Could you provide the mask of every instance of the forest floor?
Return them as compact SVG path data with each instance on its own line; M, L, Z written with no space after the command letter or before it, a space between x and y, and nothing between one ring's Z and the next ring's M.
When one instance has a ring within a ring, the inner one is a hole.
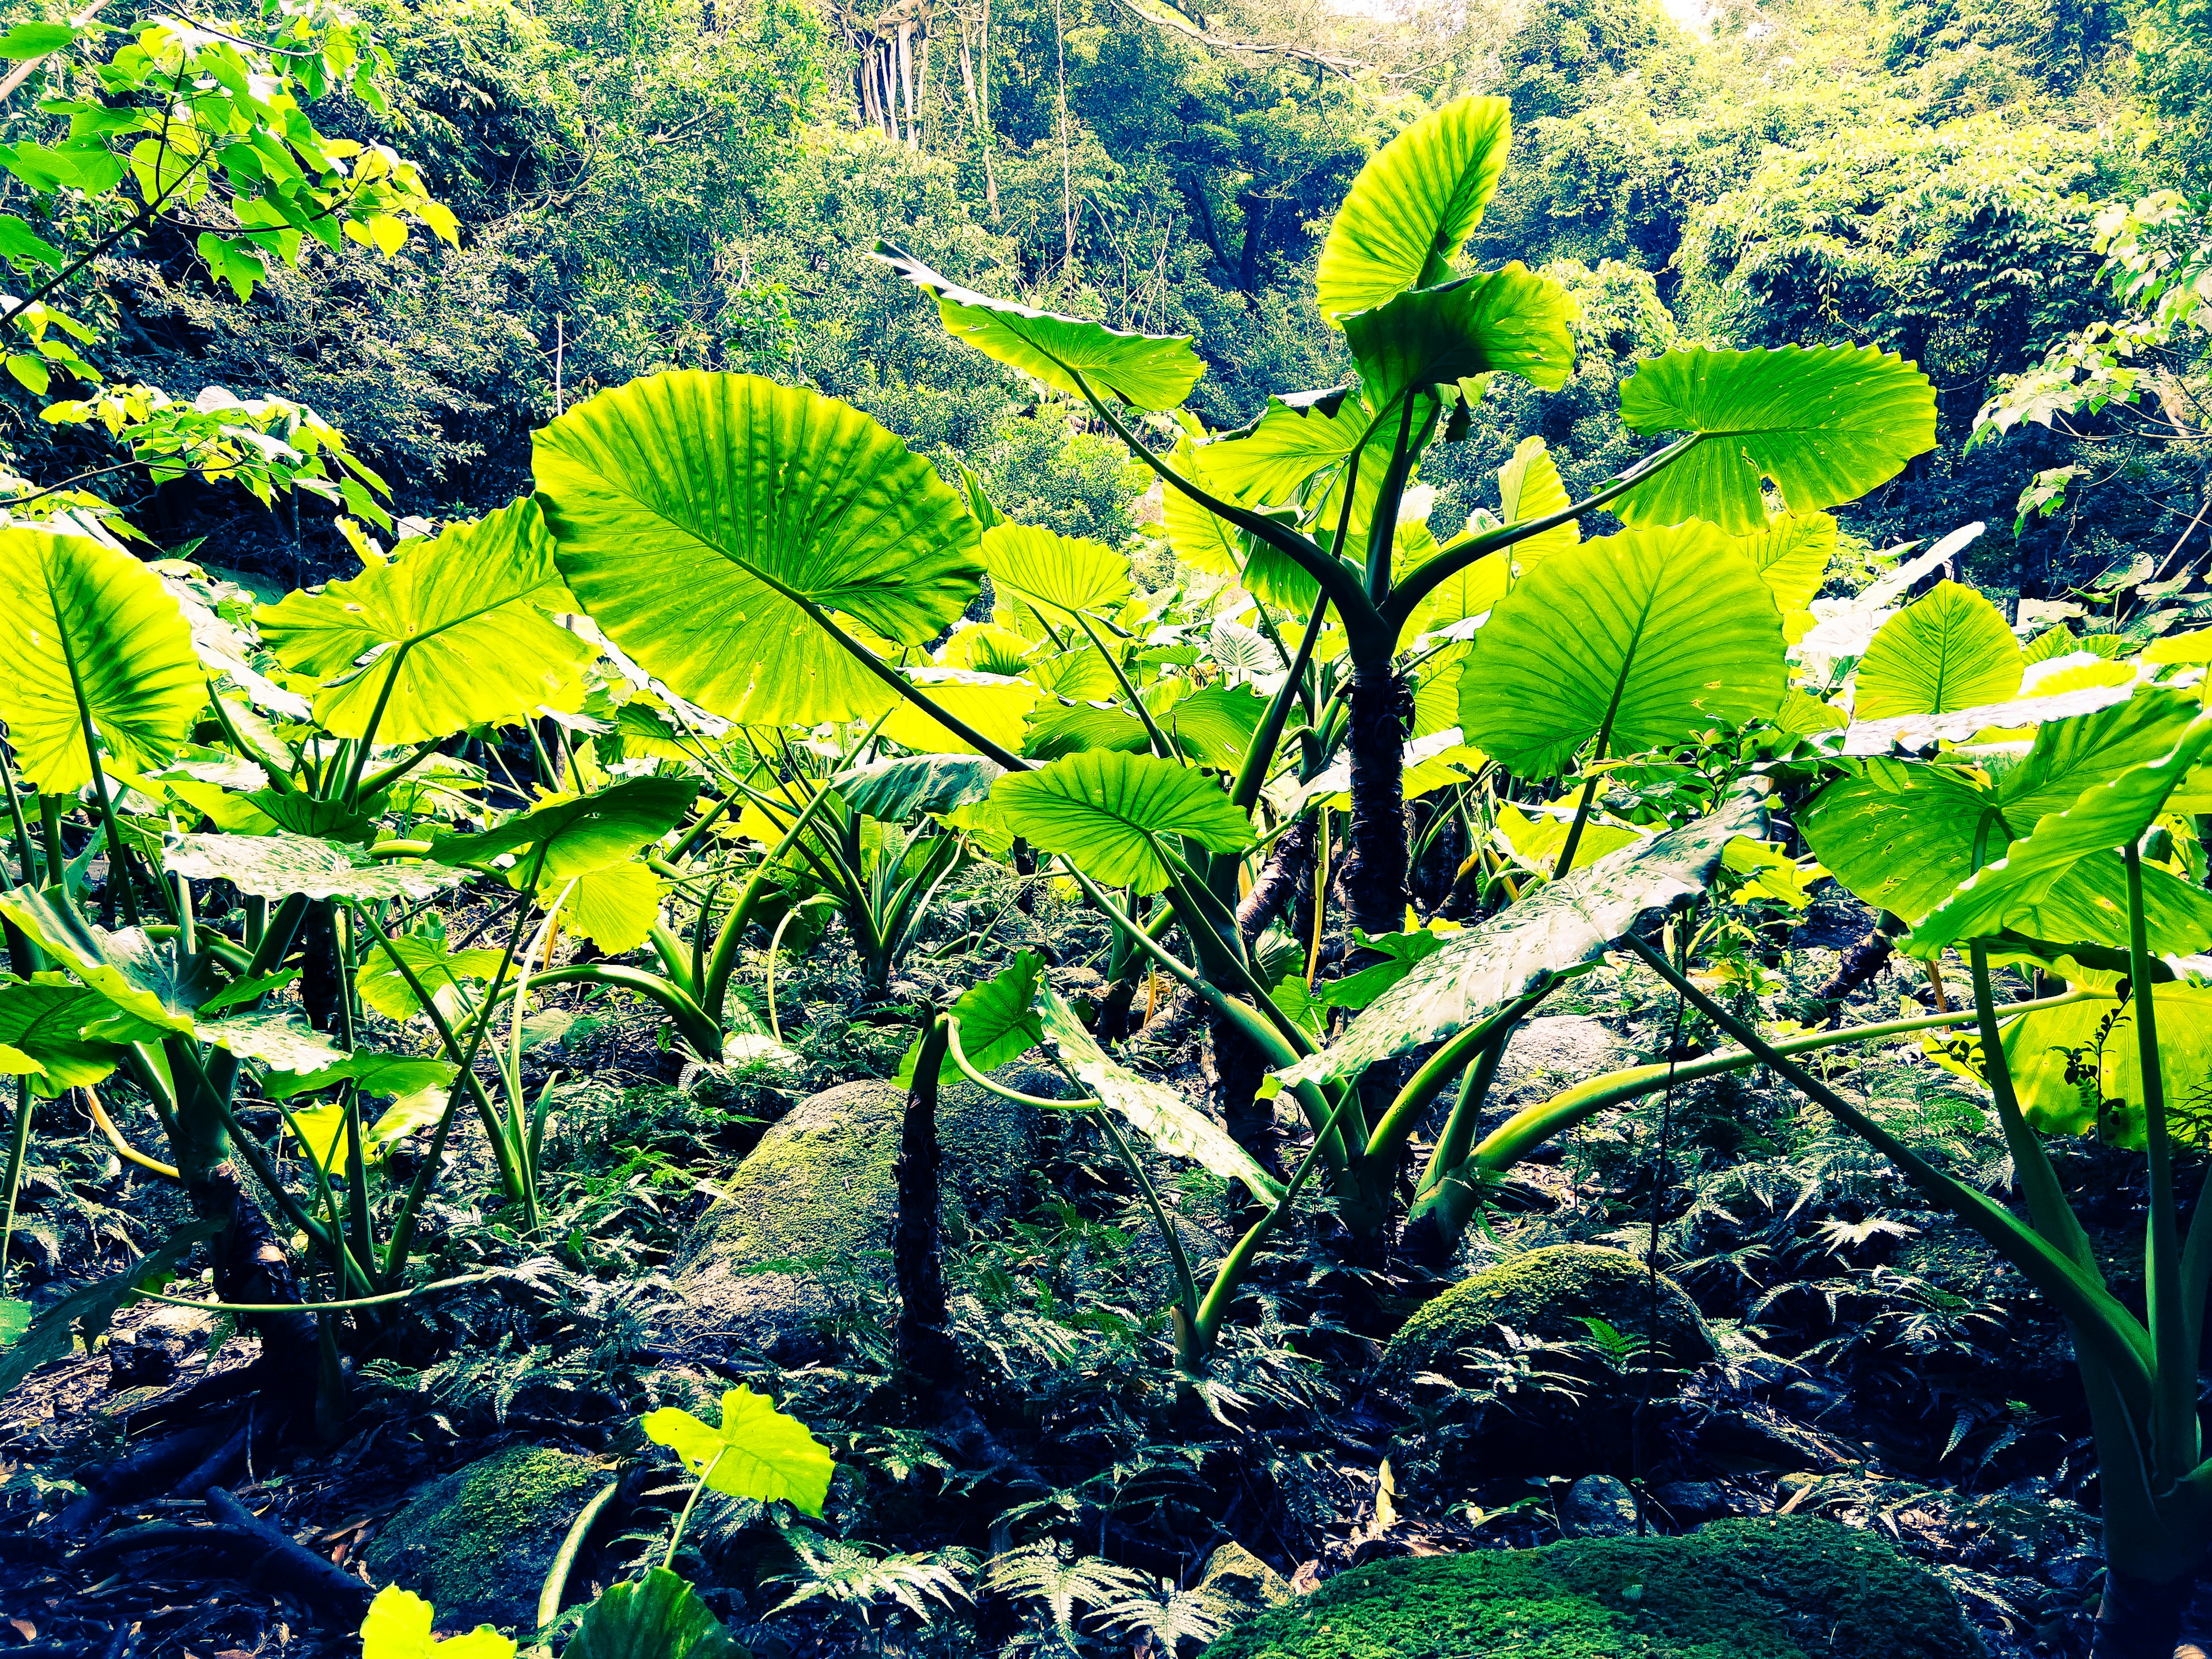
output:
M963 1429L928 1428L897 1389L890 1340L897 1308L884 1253L741 1264L798 1291L781 1322L715 1324L698 1265L744 1158L773 1123L828 1086L892 1072L912 1032L910 1008L978 976L972 961L927 961L870 1000L831 933L789 963L778 997L794 1061L733 1073L682 1062L642 1010L570 1000L532 1023L533 1076L562 1073L542 1237L525 1240L496 1203L481 1139L464 1146L432 1216L426 1277L494 1269L495 1279L410 1304L404 1317L344 1334L349 1384L343 1416L283 1443L252 1427L270 1405L247 1392L209 1407L211 1379L245 1376L257 1343L198 1314L143 1304L123 1311L98 1349L48 1366L0 1402L0 1658L236 1659L349 1649L350 1632L304 1601L291 1558L210 1542L120 1549L122 1528L200 1522L207 1502L189 1478L85 1504L100 1471L173 1429L180 1400L215 1447L247 1431L213 1484L338 1568L374 1583L377 1536L424 1483L520 1444L554 1449L617 1491L569 1580L571 1602L659 1552L688 1486L635 1419L659 1403L701 1409L738 1381L772 1393L836 1451L842 1469L822 1528L731 1498L702 1504L680 1561L753 1654L1168 1652L1173 1641L1091 1624L1071 1649L1035 1596L978 1580L981 1564L1018 1542L1054 1538L1112 1563L1200 1635L1225 1609L1190 1593L1225 1544L1241 1544L1295 1591L1377 1557L1534 1544L1601 1527L1627 1482L1650 1528L1676 1532L1725 1515L1820 1514L1878 1532L1949 1581L1994 1656L2082 1654L2100 1570L2087 1421L2062 1326L1976 1238L1922 1205L1883 1163L1754 1074L1679 1088L1591 1121L1504 1183L1454 1272L1463 1276L1547 1244L1598 1244L1644 1257L1656 1225L1660 1263L1696 1304L1717 1358L1686 1370L1653 1359L1630 1312L1571 1337L1494 1329L1415 1376L1382 1364L1385 1339L1425 1288L1389 1261L1364 1260L1317 1206L1280 1237L1235 1315L1211 1385L1194 1396L1173 1388L1157 1231L1083 1119L1052 1113L998 1210L951 1232L945 1266L977 1416ZM15 1243L22 1293L46 1300L113 1268L182 1218L174 1186L119 1160L69 1097L42 1107ZM1503 1081L1507 1104L1664 1051L1678 1028L1672 1002L1617 965L1555 996ZM2002 1144L1977 1095L1911 1040L1831 1060L1830 1074L1965 1174L2003 1179ZM1866 918L1845 900L1821 897L1767 972L1773 1007L1820 982ZM2083 1152L2063 1164L2102 1252L2122 1261L2142 1210L2119 1166ZM1236 1219L1220 1182L1161 1166L1158 1181L1201 1249ZM995 950L1035 941L1079 962L1081 941L985 901ZM1845 1016L1883 1018L1934 994L1893 963ZM118 1085L109 1109L144 1145L153 1127ZM1188 1045L1150 1062L1197 1088ZM515 1574L529 1569L526 1512L512 1517Z

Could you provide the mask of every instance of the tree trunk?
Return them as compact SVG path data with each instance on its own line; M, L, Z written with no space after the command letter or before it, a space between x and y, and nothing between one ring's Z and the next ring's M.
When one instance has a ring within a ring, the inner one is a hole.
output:
M926 1035L904 1108L896 1168L897 1205L893 1238L894 1271L902 1306L896 1331L896 1353L929 1417L938 1419L964 1396L963 1364L957 1346L951 1334L940 1257L939 1222L940 1156L936 1121L939 1072L945 1050L942 1021Z
M2172 1659L2180 1638L2184 1616L2195 1593L2197 1579L2193 1574L2161 1583L2136 1579L2108 1565L2105 1585L2093 1637L2091 1659Z
M343 991L332 901L316 901L309 910L301 943L303 957L301 990L302 1005L312 1025L318 1030L329 1031L334 1028Z
M1349 763L1352 805L1348 854L1343 870L1344 891L1352 926L1371 935L1402 930L1407 904L1407 850L1402 797L1403 745L1413 711L1410 693L1389 658L1355 665L1350 697Z

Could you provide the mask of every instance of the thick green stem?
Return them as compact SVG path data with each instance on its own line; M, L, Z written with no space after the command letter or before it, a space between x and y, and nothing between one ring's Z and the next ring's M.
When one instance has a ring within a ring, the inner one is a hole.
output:
M2172 1156L2157 1033L2139 846L2131 841L2124 850L2128 892L2130 961L2130 999L2133 1006L2145 1112L2148 1212L2146 1231L2146 1307L2156 1356L2157 1403L2150 1457L2154 1489L2162 1491L2195 1467L2201 1449L2201 1427L2197 1411L2198 1358L2187 1346L2191 1322L2184 1306L2182 1267L2174 1197Z

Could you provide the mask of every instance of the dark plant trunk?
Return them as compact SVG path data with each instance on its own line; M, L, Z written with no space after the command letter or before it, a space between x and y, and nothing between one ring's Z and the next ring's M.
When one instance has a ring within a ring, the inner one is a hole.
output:
M343 991L332 902L322 900L311 906L301 942L303 957L300 986L302 1004L311 1023L319 1031L333 1030Z
M1891 937L1879 926L1842 952L1837 973L1816 989L1814 995L1826 1004L1839 1004L1875 976L1887 964L1893 950Z
M939 1176L941 1162L936 1121L939 1071L944 1051L942 1034L928 1034L905 1103L896 1166L897 1204L893 1237L894 1271L901 1306L896 1332L896 1353L927 1414L933 1419L944 1416L948 1407L963 1398L963 1370L958 1348L951 1334L939 1249Z
M2138 1579L2108 1567L2092 1642L2091 1659L2172 1659L2182 1633L2184 1616L2195 1594L2197 1581L2193 1574L2160 1583Z
M1403 744L1412 711L1410 693L1389 658L1355 665L1350 696L1349 757L1351 805L1350 848L1342 878L1351 926L1373 935L1402 930L1407 902L1407 850L1402 797Z
M216 1290L221 1301L255 1304L297 1304L302 1300L298 1278L282 1240L244 1186L235 1165L227 1160L210 1170L188 1173L188 1190L197 1217L222 1223L224 1230L213 1242ZM244 1316L262 1340L259 1364L264 1391L286 1411L312 1405L319 1362L316 1316L303 1311Z

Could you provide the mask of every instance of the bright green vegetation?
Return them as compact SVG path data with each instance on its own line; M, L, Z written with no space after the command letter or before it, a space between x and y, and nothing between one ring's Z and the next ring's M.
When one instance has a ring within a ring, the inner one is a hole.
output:
M1532 1551L1480 1551L1463 1555L1375 1563L1340 1577L1294 1606L1263 1614L1206 1648L1206 1659L1776 1659L1850 1654L1869 1659L1974 1659L1983 1650L1944 1583L1878 1536L1815 1518L1717 1522L1684 1538L1576 1540Z
M1462 1468L1486 1402L1528 1393L1583 1414L1539 1452L1702 1490L1680 1511L1766 1513L1771 1473L1877 1456L1950 1479L2008 1457L2055 1516L2096 1478L2106 1649L2160 1648L2212 1545L2212 1475L2198 1407L2212 1204L2188 1207L2212 1138L2211 257L2197 10L1796 3L1685 30L1643 0L1547 0L1387 21L1108 0L829 16L794 0L453 0L345 10L256 0L224 21L110 10L9 22L0 82L0 1074L13 1083L0 1232L0 1397L93 1344L147 1295L200 1306L258 1340L248 1437L226 1419L175 1456L221 1519L232 1446L342 1444L368 1401L411 1414L426 1457L555 1413L639 1479L529 1443L439 1478L375 1542L380 1568L524 1638L576 1609L578 1655L720 1656L723 1607L812 1626L1015 1615L1018 1649L1195 1648L1237 1611L1189 1568L1240 1528L1298 1567L1425 1536L1532 1542L1557 1520ZM1811 1520L1367 1570L1261 1623L1312 1652L1806 1653L1960 1651L1949 1602L1878 1544ZM2051 1345L1913 1264L1878 1198L1900 1194L1977 1240L2072 1342L2064 1398L1946 1393L1935 1365L2002 1372L1988 1344ZM1537 1024L1568 1009L1657 1060L1517 1092ZM126 1266L97 1200L125 1165L176 1199ZM1626 1381L1648 1344L1698 1385L1632 1401ZM2087 1574L2046 1586L2051 1642L2079 1637ZM1919 1389L1918 1419L1884 1438L1853 1418ZM379 1638L424 1647L428 1613L392 1600ZM118 1560L194 1541L156 1528L91 1545ZM56 1211L82 1221L88 1266L64 1273ZM88 1476L68 1528L124 1501ZM98 1177L34 1174L88 1144ZM1430 1580L1459 1627L1412 1612ZM45 1474L0 1494L52 1510Z

